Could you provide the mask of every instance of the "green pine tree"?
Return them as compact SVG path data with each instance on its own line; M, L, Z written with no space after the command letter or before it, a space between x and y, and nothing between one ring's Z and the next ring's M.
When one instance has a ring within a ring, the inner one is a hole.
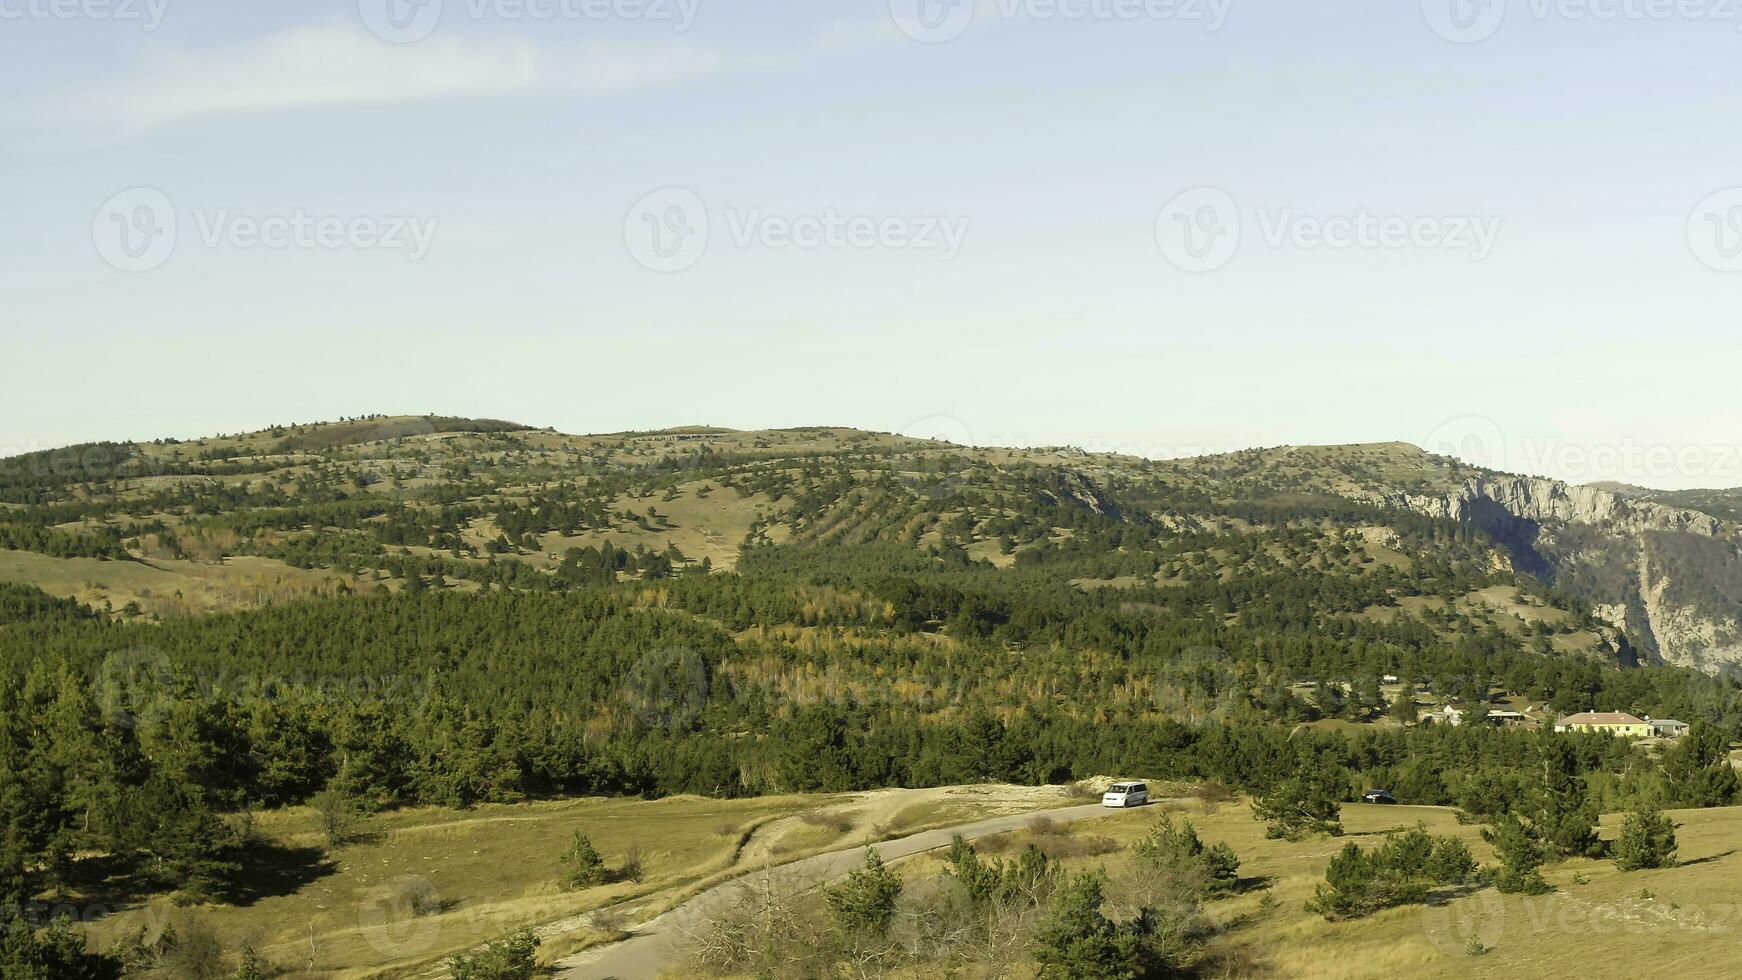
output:
M1343 770L1329 760L1301 759L1302 770L1278 780L1267 790L1256 797L1253 806L1253 817L1267 822L1267 836L1273 839L1298 840L1308 835L1322 833L1336 835L1341 834L1340 805L1348 791L1347 778Z
M577 830L574 834L568 849L560 858L566 869L565 882L570 888L577 889L589 887L605 883L609 876L602 857L586 835Z
M1728 806L1737 801L1739 780L1736 770L1729 763L1729 741L1719 729L1705 722L1698 722L1664 755L1663 768L1674 804L1690 808Z
M1543 846L1533 830L1525 825L1513 814L1504 814L1492 828L1482 831L1485 840L1492 846L1502 862L1500 867L1491 871L1496 888L1504 893L1541 894L1551 890L1539 871L1543 860Z
M1412 693L1406 685L1392 702L1389 712L1391 719L1401 724L1414 724L1418 719L1416 704Z
M900 877L886 867L875 848L868 848L863 867L850 873L843 884L826 892L826 899L833 919L842 932L858 937L879 938L886 936L894 918L903 886Z
M1626 817L1614 846L1615 865L1622 871L1675 867L1678 847L1673 820L1654 807L1643 804Z
M1100 871L1088 871L1073 877L1063 885L1049 916L1036 930L1033 943L1033 955L1040 968L1037 975L1040 980L1136 980L1151 973L1152 964L1137 929L1121 928L1102 913L1105 878Z

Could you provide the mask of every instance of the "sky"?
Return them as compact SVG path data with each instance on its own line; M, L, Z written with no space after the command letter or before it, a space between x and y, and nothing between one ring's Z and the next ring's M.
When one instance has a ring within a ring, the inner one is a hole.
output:
M834 424L995 445L1067 445L1161 457L1286 444L1405 441L1510 471L1669 488L1742 485L1742 329L1742 4L1729 0L835 0L306 0L287 5L188 0L0 0L0 339L0 455L96 439L186 437L372 413L490 416L582 434L702 423L742 428Z

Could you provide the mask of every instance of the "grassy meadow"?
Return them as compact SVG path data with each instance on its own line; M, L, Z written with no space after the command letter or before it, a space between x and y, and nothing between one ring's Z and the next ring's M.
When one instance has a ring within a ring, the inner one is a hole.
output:
M1680 867L1622 874L1607 860L1571 860L1544 869L1556 892L1541 896L1502 895L1490 888L1344 922L1330 922L1304 910L1332 855L1350 841L1373 847L1385 833L1422 823L1430 833L1464 838L1483 863L1493 858L1476 825L1460 825L1451 810L1431 807L1348 805L1343 808L1344 836L1293 842L1265 840L1263 828L1243 802L1212 806L1159 806L1134 819L1122 814L1060 829L1046 827L986 840L978 849L1012 855L1033 841L1075 868L1098 865L1120 872L1126 851L1167 811L1192 820L1205 842L1227 841L1241 857L1242 891L1205 908L1218 930L1210 944L1234 975L1309 980L1361 980L1385 977L1441 978L1578 976L1582 980L1620 980L1655 974L1694 977L1732 976L1742 918L1742 807L1670 812L1679 825ZM942 857L931 853L899 864L910 880L942 872ZM1083 857L1072 852L1104 850L1110 845L1093 838L1110 838L1121 850ZM1613 814L1604 820L1604 837L1613 837L1621 819ZM1472 940L1486 952L1473 954Z
M800 795L728 800L683 796L654 800L595 798L481 806L465 811L423 806L371 817L358 841L329 848L314 810L305 806L257 815L252 831L284 858L248 868L255 896L237 905L177 908L165 897L138 904L85 902L79 910L95 912L84 928L99 950L142 927L150 939L165 929L209 928L227 951L251 944L285 977L355 980L429 975L447 957L520 928L535 927L544 941L540 956L548 963L611 937L613 931L661 912L707 885L738 874L825 851L990 816L1081 802L1059 788L979 786L928 790L889 790L837 795ZM564 887L561 857L576 830L586 834L612 869L638 856L641 878L572 891Z
M301 883L287 894L268 894L245 905L176 909L162 898L94 922L88 928L98 948L143 925L152 936L167 924L183 929L193 920L213 930L228 950L249 942L288 976L351 978L413 976L442 958L521 927L541 926L553 951L576 949L599 938L584 913L631 900L653 901L733 868L745 839L769 821L830 806L834 798L797 796L728 801L683 797L660 800L599 799L484 806L465 811L418 807L373 817L361 841L327 850L313 810L299 807L258 817L256 831L281 846L312 857L291 879ZM561 855L576 830L586 833L612 868L637 852L643 864L643 879L572 891L563 889Z

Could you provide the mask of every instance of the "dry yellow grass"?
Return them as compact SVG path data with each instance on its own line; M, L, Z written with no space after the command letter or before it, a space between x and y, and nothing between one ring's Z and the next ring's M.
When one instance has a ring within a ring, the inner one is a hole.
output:
M106 604L118 612L131 602L137 602L144 613L165 616L198 614L332 594L341 581L349 581L333 571L299 569L265 557L233 557L217 563L153 558L147 562L106 561L90 558L57 558L30 552L0 551L0 581L32 584L53 595L72 598L102 610Z
M1742 918L1742 808L1672 812L1679 826L1682 866L1662 871L1619 872L1610 861L1575 860L1545 869L1557 892L1542 896L1502 896L1490 888L1436 904L1393 909L1356 921L1333 923L1304 910L1332 855L1351 840L1369 847L1386 831L1424 823L1430 832L1466 839L1481 861L1493 860L1476 827L1459 825L1449 809L1352 805L1344 807L1345 836L1294 843L1267 840L1244 804L1224 806L1211 813L1184 811L1207 841L1226 840L1241 855L1241 877L1261 879L1265 885L1209 906L1209 914L1222 928L1212 946L1263 966L1259 976L1305 980L1364 980L1368 978L1577 977L1581 980L1630 980L1651 975L1710 978L1736 976L1736 939ZM1105 834L1128 844L1147 832L1151 819L1095 821L1079 825L1077 833ZM1100 864L1117 871L1124 859L1118 854L1067 863ZM1613 836L1621 818L1605 818L1605 836ZM1478 958L1468 951L1473 939L1489 950ZM929 856L915 863L917 872L936 862ZM1266 894L1279 903L1267 910Z
M704 480L683 484L674 498L666 501L662 495L618 498L610 507L613 514L624 511L643 515L650 506L671 525L646 529L625 521L608 531L593 530L569 537L554 532L541 537L541 560L534 559L534 564L550 565L548 555L560 555L569 548L601 546L608 541L616 547L632 549L638 544L655 551L663 551L668 544L675 545L686 557L698 562L707 557L716 569L729 570L735 567L739 548L753 523L775 508L764 493L742 498L735 490L722 489L718 483ZM702 497L697 494L711 486L713 490Z
M548 963L607 938L593 928L592 911L612 906L626 923L641 922L715 882L762 867L876 839L893 826L911 832L1007 813L1040 809L1075 802L1061 789L989 785L837 795L798 795L737 800L674 797L656 801L593 798L478 807L467 811L417 807L373 817L364 840L326 853L316 815L309 807L262 813L255 826L261 836L298 855L294 869L249 904L175 909L165 897L95 919L85 926L98 949L143 926L148 938L197 918L231 952L251 943L287 977L347 980L423 976L447 957L522 927L536 927L545 943L540 955ZM643 879L572 891L563 889L561 856L576 829L587 834L611 868L638 851L643 863Z
M681 797L656 801L591 799L482 807L464 812L422 807L378 816L367 841L337 849L326 868L315 862L308 881L292 893L265 897L245 906L175 910L162 898L89 925L98 948L143 925L153 935L165 925L194 917L214 930L227 949L250 941L274 964L292 970L290 976L350 978L410 976L438 960L523 926L545 926L569 950L588 941L583 913L627 899L681 892L686 886L731 869L744 834L764 821L829 804L834 798L797 796L728 801ZM575 830L586 832L611 866L638 849L644 862L644 879L569 892L561 887L561 855ZM284 845L318 851L321 845L314 814L305 807L261 816L259 830ZM424 895L422 914L412 912L412 899Z

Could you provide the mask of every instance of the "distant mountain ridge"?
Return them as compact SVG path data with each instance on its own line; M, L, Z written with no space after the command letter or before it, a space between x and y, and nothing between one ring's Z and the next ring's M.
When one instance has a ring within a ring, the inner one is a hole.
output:
M565 572L561 556L575 548L641 549L624 575L655 575L701 563L729 570L745 547L775 544L821 549L880 542L1003 568L1068 567L1083 587L1142 588L1222 587L1286 569L1360 592L1433 569L1462 567L1469 574L1523 575L1588 604L1586 630L1490 592L1434 607L1433 616L1473 617L1548 646L1720 671L1742 666L1742 553L1729 507L1742 493L1583 486L1486 470L1404 444L1284 447L1165 462L1053 449L976 448L832 426L744 432L707 426L580 437L496 420L372 416L221 437L52 452L6 467L0 490L0 580L36 584L57 595L152 613L195 613L338 589L399 588L431 581L462 587L532 588ZM1391 513L1479 531L1492 546L1448 545ZM1133 534L1085 537L1069 527L1074 511ZM1384 615L1409 589L1397 584L1364 615ZM1708 500L1721 515L1686 505Z

